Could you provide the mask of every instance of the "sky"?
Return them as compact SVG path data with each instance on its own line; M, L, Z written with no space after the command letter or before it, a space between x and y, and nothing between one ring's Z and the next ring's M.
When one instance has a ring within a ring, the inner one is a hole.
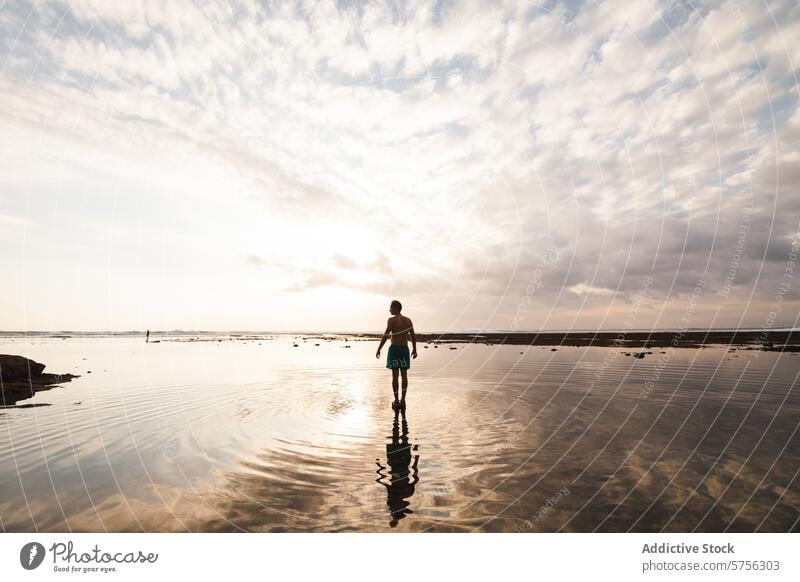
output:
M0 330L282 330L363 331L383 329L390 299L399 298L418 331L478 329L617 329L796 326L800 305L800 120L797 73L800 51L800 6L794 0L707 2L606 1L530 2L264 2L108 1L0 2Z

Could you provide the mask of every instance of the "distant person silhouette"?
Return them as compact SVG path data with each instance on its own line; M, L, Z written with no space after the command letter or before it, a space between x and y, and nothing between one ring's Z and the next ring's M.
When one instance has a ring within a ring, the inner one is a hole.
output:
M376 358L380 358L381 350L389 337L391 337L391 342L387 354L387 362L386 367L392 370L392 387L394 395L393 409L405 408L408 383L407 371L410 367L410 360L417 357L416 338L411 319L401 315L402 305L399 301L393 300L390 305L390 312L393 316L388 319L386 329L381 339L376 354ZM398 401L398 375L402 375L402 396ZM408 343L409 335L412 342L413 350L409 355Z
M150 330L148 329L146 332L146 343L149 343Z
M396 527L400 520L414 511L409 508L410 504L408 500L413 496L416 486L419 481L418 472L419 455L411 452L417 450L417 445L410 445L408 435L408 424L405 413L396 408L394 414L391 443L386 444L387 466L383 465L377 460L379 478L375 480L387 489L387 503L391 517L389 524L392 528ZM402 413L402 433L401 435L398 417Z

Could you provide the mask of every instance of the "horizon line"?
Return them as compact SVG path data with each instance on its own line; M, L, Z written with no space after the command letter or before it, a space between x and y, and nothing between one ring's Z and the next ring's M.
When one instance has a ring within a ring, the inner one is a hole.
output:
M481 328L468 328L448 330L433 330L417 331L418 334L459 334L472 333L476 334L487 333L521 334L542 333L585 333L634 332L721 331L800 331L800 327L779 326L767 328L761 327L742 326L738 327L702 327L680 328L639 328L623 329L619 328L545 329L527 329ZM151 335L158 334L310 334L383 334L380 330L217 330L171 329L165 330L73 330L65 329L63 330L0 330L0 336L7 334L21 335L28 334L76 334L111 334L145 334L149 331Z

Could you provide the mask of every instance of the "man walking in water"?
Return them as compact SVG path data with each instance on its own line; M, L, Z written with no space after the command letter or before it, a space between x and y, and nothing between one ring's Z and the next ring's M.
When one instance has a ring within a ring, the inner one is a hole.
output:
M390 305L390 312L393 316L388 319L386 329L382 337L376 353L376 358L380 358L380 352L389 337L391 337L391 342L388 350L386 367L392 370L392 387L394 395L393 409L405 409L405 399L408 386L407 372L410 367L410 360L417 357L416 338L412 321L407 317L401 315L402 306L399 301L393 300ZM402 395L398 401L398 375L402 375ZM409 355L408 341L410 335L413 351Z

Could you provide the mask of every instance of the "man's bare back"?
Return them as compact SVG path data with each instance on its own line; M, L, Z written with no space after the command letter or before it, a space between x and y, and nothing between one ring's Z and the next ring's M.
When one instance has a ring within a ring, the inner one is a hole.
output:
M391 345L407 345L409 340L410 333L413 329L413 325L410 318L398 314L389 318L387 322L387 329L391 335Z

